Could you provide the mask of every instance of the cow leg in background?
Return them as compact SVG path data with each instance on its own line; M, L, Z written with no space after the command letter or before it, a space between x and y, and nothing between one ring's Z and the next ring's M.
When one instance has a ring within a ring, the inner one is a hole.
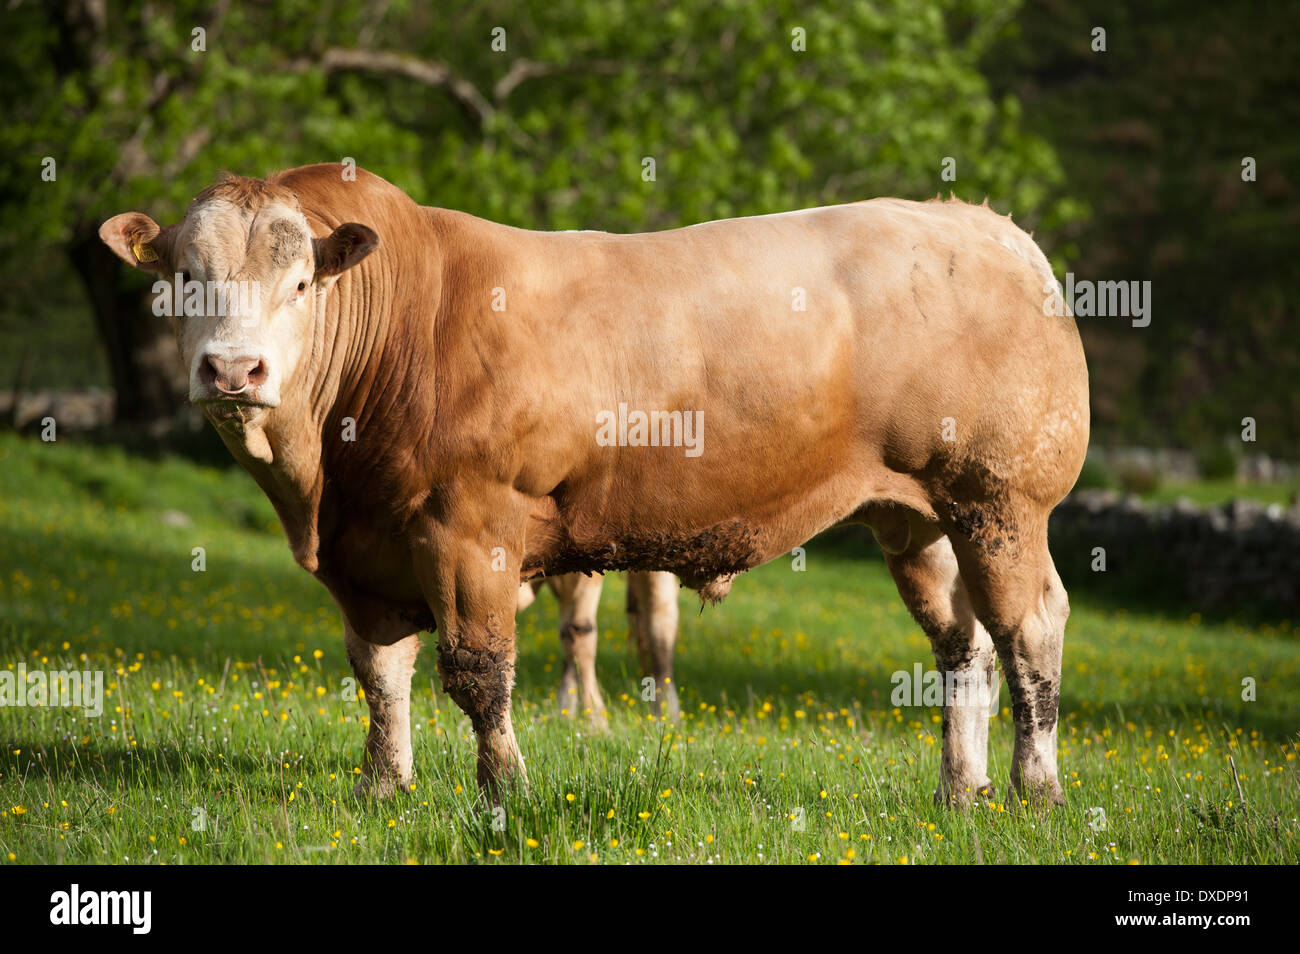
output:
M514 782L526 788L527 778L511 720L511 697L515 674L516 647L515 616L519 593L519 557L508 567L496 570L491 539L522 540L522 536L502 527L494 533L490 524L481 532L456 534L443 527L430 528L425 549L415 551L413 561L415 572L437 624L437 668L445 692L469 717L477 738L477 779L481 789L497 800L503 788ZM502 513L507 506L487 497L487 505ZM520 553L519 544L506 552Z
M1011 697L1015 736L1011 773L1012 796L1032 803L1065 804L1058 777L1056 741L1064 630L1069 611L1068 598L1047 548L1047 513L1033 511L1013 517L1000 516L983 521L981 527L1011 527L1018 537L1011 546L1003 537L990 542L991 531L953 538L953 545L974 610L988 631L997 650Z
M988 730L996 655L992 639L976 617L958 571L958 565L950 541L937 528L914 521L910 539L902 553L885 552L885 560L905 604L930 641L939 672L944 676L942 764L939 789L934 793L937 804L966 804L978 797L994 794L987 772Z
M680 707L672 675L679 614L677 598L680 583L675 575L665 572L633 572L627 576L627 610L629 626L637 647L642 676L653 678L655 683L653 696L650 703L652 713L674 723L680 719Z
M608 717L599 686L595 667L598 635L597 616L603 581L602 574L571 573L549 578L547 582L556 594L560 610L560 640L565 656L565 664L559 691L559 704L563 715L573 718L581 708L595 728L608 728Z
M544 580L540 578L527 582L521 583L518 592L516 609L516 613L521 612L531 606L536 599L536 595Z
M355 788L355 794L387 797L399 788L404 789L412 782L412 753L410 727L410 690L414 665L420 646L420 639L414 633L387 645L366 642L345 619L345 641L348 658L364 693L369 712L369 725L361 778Z

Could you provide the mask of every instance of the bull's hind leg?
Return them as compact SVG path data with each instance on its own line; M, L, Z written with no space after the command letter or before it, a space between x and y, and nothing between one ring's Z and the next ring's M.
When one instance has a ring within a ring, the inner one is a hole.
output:
M1011 698L1015 740L1011 769L1012 796L1033 803L1065 804L1058 776L1056 739L1064 630L1069 611L1068 597L1049 554L1046 535L1047 513L1029 508L1019 514L1008 507L996 512L987 510L975 521L959 519L955 522L967 532L954 534L953 544L974 611L989 632L1000 658Z
M679 581L671 572L628 572L627 609L629 628L636 643L642 676L653 681L650 694L650 708L652 713L674 723L680 721L680 706L673 678L673 667L679 616L678 601Z
M594 728L608 727L608 719L595 669L598 637L597 616L603 578L600 574L571 573L548 579L560 605L560 641L566 658L559 691L559 703L562 714L573 717L581 710L586 713Z
M943 736L940 784L934 798L938 803L963 804L993 792L987 773L988 723L993 696L995 649L988 634L975 615L961 579L952 546L936 527L916 523L905 549L895 554L886 550L885 559L904 602L930 641L938 669L944 677Z
M413 767L410 727L410 689L414 665L420 646L417 635L409 635L388 645L376 644L366 641L345 621L345 641L349 661L364 693L369 712L369 725L361 778L355 788L356 794L386 797L411 783Z

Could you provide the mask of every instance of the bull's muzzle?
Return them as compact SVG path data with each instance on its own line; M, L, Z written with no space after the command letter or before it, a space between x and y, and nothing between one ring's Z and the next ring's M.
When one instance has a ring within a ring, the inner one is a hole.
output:
M260 357L242 357L227 359L208 353L198 366L198 382L206 400L221 400L243 398L255 403L257 390L266 382L268 374L265 360Z

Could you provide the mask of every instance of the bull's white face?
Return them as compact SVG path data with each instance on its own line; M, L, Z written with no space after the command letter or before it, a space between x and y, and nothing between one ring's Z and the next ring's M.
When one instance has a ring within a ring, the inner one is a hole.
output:
M303 373L318 316L323 312L328 292L342 271L358 263L380 243L372 229L353 223L341 225L328 236L315 240L295 200L268 200L253 208L217 195L197 200L180 223L163 230L141 213L124 213L103 224L99 235L126 262L154 274L154 311L171 322L189 377L189 398L215 420L251 423L280 404L294 378Z
M223 199L212 199L190 209L177 234L171 250L172 274L163 278L172 313L180 300L182 313L169 315L189 374L189 397L192 402L218 405L216 413L244 406L274 408L280 404L282 391L298 369L309 340L319 301L312 240L304 215L283 204L268 204L254 215ZM183 295L177 296L176 282L182 282Z

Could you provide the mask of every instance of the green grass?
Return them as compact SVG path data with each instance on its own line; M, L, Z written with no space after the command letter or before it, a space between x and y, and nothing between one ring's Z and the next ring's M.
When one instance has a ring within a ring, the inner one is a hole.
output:
M1292 496L1300 493L1300 481L1283 481L1246 483L1230 479L1163 483L1148 494L1143 495L1147 501L1159 503L1172 503L1181 498L1186 498L1199 506L1215 506L1234 499L1246 499L1265 504L1275 504L1288 505Z
M522 614L515 719L533 787L507 799L504 831L496 831L474 787L474 742L466 719L438 689L428 646L417 670L414 700L416 790L381 804L352 798L367 712L350 687L337 614L323 588L293 564L270 507L244 473L4 436L0 438L0 667L105 669L111 690L102 719L64 708L0 708L0 862L209 863L272 862L809 862L862 862L1293 863L1300 861L1296 748L1300 652L1290 623L1258 627L1098 608L1077 591L1067 637L1059 752L1069 806L1038 815L1004 803L1012 734L1006 708L991 723L990 771L1000 793L994 804L956 813L932 805L941 742L937 709L892 707L890 674L931 662L926 641L905 611L878 559L840 540L813 544L804 573L779 560L740 578L726 602L701 614L693 594L684 594L677 676L686 715L675 729L647 717L622 618L623 579L610 579L603 606L600 678L612 710L612 731L601 736L559 716L555 695L561 663L551 598ZM161 517L169 509L184 512L193 523L179 528ZM194 546L206 548L207 571L190 570ZM1240 699L1244 677L1256 679L1257 702ZM1230 755L1239 772L1245 811L1230 771Z

